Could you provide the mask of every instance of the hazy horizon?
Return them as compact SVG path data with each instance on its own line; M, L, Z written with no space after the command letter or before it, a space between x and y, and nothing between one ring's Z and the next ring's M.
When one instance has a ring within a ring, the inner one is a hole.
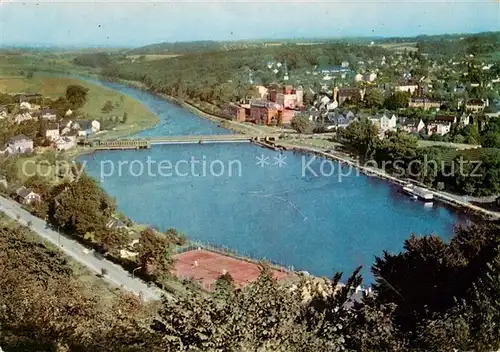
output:
M307 39L332 39L370 37L412 37L420 35L465 34L500 30L500 2L491 0L478 2L403 0L396 2L368 0L347 3L334 0L315 2L282 1L234 2L223 1L215 2L194 1L156 2L127 0L119 2L98 0L91 2L49 1L45 0L21 2L15 1L0 2L0 46L77 47L115 47L132 48L163 42L270 40L302 38Z

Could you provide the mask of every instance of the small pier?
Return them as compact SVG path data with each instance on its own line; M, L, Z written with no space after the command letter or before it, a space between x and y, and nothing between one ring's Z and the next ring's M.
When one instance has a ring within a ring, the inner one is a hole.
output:
M410 184L408 184L402 187L402 191L407 194L416 199L419 199L427 203L429 203L433 202L434 198L433 194L428 190L422 187Z

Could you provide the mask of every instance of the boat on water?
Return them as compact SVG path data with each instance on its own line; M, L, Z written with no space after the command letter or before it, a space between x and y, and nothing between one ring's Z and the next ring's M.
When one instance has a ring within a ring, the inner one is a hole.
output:
M427 203L432 203L434 199L433 194L428 190L422 187L417 186L412 184L406 184L406 185L402 187L402 191L407 194L414 199L422 200L423 201Z

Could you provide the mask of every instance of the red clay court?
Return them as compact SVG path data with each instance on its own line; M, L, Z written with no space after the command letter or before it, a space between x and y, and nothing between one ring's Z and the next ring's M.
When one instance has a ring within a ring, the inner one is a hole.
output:
M212 290L214 284L218 277L228 272L232 277L237 288L239 288L252 281L256 280L260 274L260 268L257 264L242 260L233 258L225 255L202 249L195 249L174 256L175 263L173 274L182 279L187 278L199 281L205 290ZM273 276L279 280L287 276L288 272L272 269Z

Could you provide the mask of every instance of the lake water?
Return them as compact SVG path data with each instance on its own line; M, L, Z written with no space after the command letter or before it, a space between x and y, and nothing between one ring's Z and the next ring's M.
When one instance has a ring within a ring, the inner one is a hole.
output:
M409 233L424 234L436 233L447 239L453 234L453 226L459 219L458 214L446 207L436 204L430 208L402 194L392 185L382 180L357 174L354 169L349 176L339 177L339 173L346 175L349 170L334 162L323 163L323 177L320 172L322 159L291 152L279 153L247 143L225 143L221 144L163 145L142 151L107 151L84 156L80 159L87 162L86 169L89 174L100 180L104 189L117 199L119 209L135 221L152 225L164 230L173 227L185 233L190 239L225 246L255 258L267 258L275 262L317 275L330 276L336 271L344 271L346 275L359 265L363 265L365 280L369 282L372 278L369 270L375 256L381 256L384 250L399 252ZM152 94L114 83L104 83L141 101L160 117L161 122L156 128L142 133L143 136L193 134L228 133L224 129ZM258 160L266 161L257 165Z

